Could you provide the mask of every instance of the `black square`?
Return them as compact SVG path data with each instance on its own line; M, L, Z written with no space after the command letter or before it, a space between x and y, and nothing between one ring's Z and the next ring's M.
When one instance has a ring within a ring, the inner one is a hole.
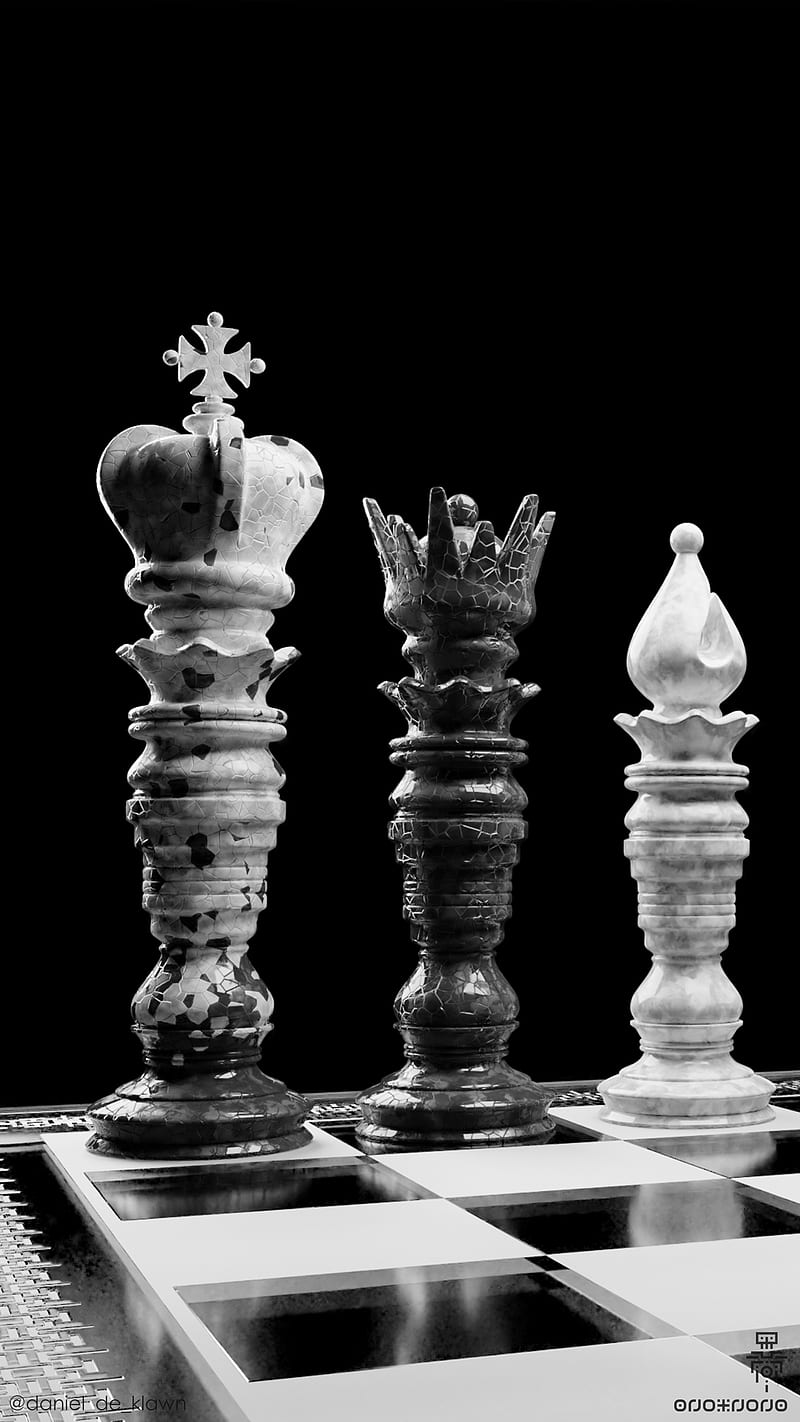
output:
M655 1336L660 1324L654 1319L652 1333L616 1315L568 1282L568 1272L541 1271L536 1259L426 1267L306 1280L285 1292L278 1291L285 1283L256 1282L216 1286L217 1298L201 1297L210 1290L196 1285L177 1290L250 1381L357 1371L415 1363L627 1341Z
M800 1171L800 1132L757 1131L745 1132L730 1131L696 1136L668 1136L637 1141L642 1147L726 1177L745 1177L768 1174L794 1173Z
M469 1212L547 1254L730 1239L797 1232L800 1227L797 1217L775 1205L764 1203L730 1180L710 1178L706 1181L652 1183L604 1190L587 1198L585 1192L562 1193L558 1198L521 1200L513 1197L484 1204L470 1204Z
M174 1167L93 1178L93 1184L120 1219L135 1220L357 1204L416 1200L430 1197L430 1193L362 1157L350 1157L337 1161L302 1160L288 1161L262 1160L217 1164L211 1169L200 1167Z

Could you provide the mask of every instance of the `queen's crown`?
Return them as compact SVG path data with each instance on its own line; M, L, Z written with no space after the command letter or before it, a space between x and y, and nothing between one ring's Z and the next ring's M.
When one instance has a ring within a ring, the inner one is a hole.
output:
M525 496L503 541L496 537L491 522L479 519L477 506L471 498L460 493L448 499L442 487L431 489L427 533L418 539L412 528L396 515L385 517L374 499L363 501L386 581L385 614L390 621L408 630L454 618L522 627L530 621L535 611L534 588L555 515L547 511L536 524L537 495Z

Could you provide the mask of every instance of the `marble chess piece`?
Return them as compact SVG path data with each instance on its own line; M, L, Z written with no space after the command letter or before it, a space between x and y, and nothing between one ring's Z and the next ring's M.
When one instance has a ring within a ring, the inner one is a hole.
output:
M286 571L287 557L316 517L323 501L323 481L317 462L298 442L281 436L247 437L230 401L236 396L226 377L234 376L245 388L265 364L251 359L249 344L232 353L225 348L238 333L213 312L205 325L193 326L203 349L181 338L179 349L164 354L180 378L201 375L183 433L158 425L136 425L113 439L99 462L100 499L137 560L125 583L129 597L144 605L151 635L119 650L149 686L150 702L130 712L130 733L146 745L129 774L128 816L144 859L144 906L159 944L159 960L133 998L133 1028L144 1050L145 1072L93 1105L91 1149L99 1153L163 1157L199 1157L273 1153L297 1147L307 1140L304 1099L260 1071L260 1045L271 1028L272 998L248 957L248 944L267 898L267 858L286 810L279 794L285 778L271 751L285 736L285 714L267 702L272 683L299 654L292 648L274 651L267 636L277 609L289 603L295 588Z
M748 1126L771 1119L772 1083L732 1059L733 1036L741 1024L742 999L722 968L721 957L735 922L735 886L750 848L743 832L749 821L735 796L747 787L747 767L733 762L733 751L742 735L758 723L753 715L719 709L745 676L746 656L741 636L707 579L699 560L704 536L694 524L680 524L671 535L674 565L637 627L629 648L627 666L632 683L652 702L652 709L614 718L639 746L641 761L626 768L626 786L639 797L625 820L631 833L624 849L638 884L639 924L654 960L651 970L632 1000L633 1023L643 1048L640 1060L599 1084L605 1119L624 1125L658 1128Z
M526 761L526 742L510 734L510 723L517 710L540 689L506 676L518 653L513 637L535 616L534 588L555 516L548 512L536 523L537 497L525 497L504 541L497 537L470 497L431 490L427 533L418 540L412 528L394 515L386 519L372 499L364 502L386 581L385 614L407 637L402 651L414 675L380 687L409 720L407 735L392 742L392 761L403 773L390 802L395 812L388 831L403 871L404 912L419 956L418 967L396 997L395 1012L407 1062L358 1098L364 1116L357 1137L370 1151L519 1143L545 1139L551 1132L545 1091L506 1062L509 1039L517 1024L518 998L498 966L495 955L511 912L511 877L527 828L523 815L527 800L514 774Z

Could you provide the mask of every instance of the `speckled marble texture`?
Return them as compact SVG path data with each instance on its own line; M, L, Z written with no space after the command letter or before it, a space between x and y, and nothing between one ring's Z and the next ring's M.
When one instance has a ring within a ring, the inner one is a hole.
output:
M546 1094L525 1075L507 1065L508 1040L517 1023L518 999L494 959L511 911L511 873L527 830L522 814L527 801L513 771L526 762L526 743L509 733L515 711L539 690L505 676L518 653L512 637L534 616L534 586L555 515L547 513L536 523L537 497L526 496L503 542L469 497L432 489L427 534L420 539L397 516L386 519L372 499L364 502L386 581L385 616L407 634L403 652L415 675L380 688L403 712L409 722L408 735L392 742L392 761L404 774L391 800L395 813L388 830L403 871L404 914L419 952L418 967L396 997L395 1012L407 1063L359 1098L364 1117L358 1137L371 1151L516 1143L547 1137Z
M654 965L630 1004L643 1051L642 1059L599 1085L606 1120L625 1126L681 1128L695 1123L715 1127L743 1127L770 1119L773 1084L732 1059L732 1039L741 1022L742 999L722 969L720 960L735 922L735 887L750 847L743 834L748 820L735 795L747 787L747 767L733 762L733 751L741 736L758 722L740 711L722 714L719 704L737 688L746 668L745 649L737 629L710 586L698 558L704 536L694 524L682 524L671 533L674 565L636 630L628 654L628 672L636 687L652 701L654 709L615 718L641 749L641 761L627 768L626 786L637 793L638 801L625 819L631 833L624 848L639 886L639 919Z
M199 353L182 338L180 350L164 356L182 378L204 368L209 372L192 393L204 395L184 422L184 435L160 426L134 426L112 441L99 462L98 483L102 502L137 558L125 582L129 596L145 605L151 636L119 650L147 682L151 701L130 712L130 733L146 746L131 770L127 812L144 859L144 904L160 946L159 961L133 1000L134 1029L143 1046L147 1071L94 1105L90 1113L95 1129L95 1152L180 1157L265 1153L295 1148L305 1140L305 1101L259 1070L260 1044L271 1029L272 999L246 952L266 900L267 858L286 810L279 796L284 778L271 748L285 736L284 715L266 701L272 683L298 654L293 648L275 652L267 637L276 609L294 595L285 560L320 510L324 482L315 460L301 445L283 436L246 438L230 404L226 373L244 382L264 364L249 358L249 345L229 356L224 347L236 333L213 312L206 327L194 327L207 349Z

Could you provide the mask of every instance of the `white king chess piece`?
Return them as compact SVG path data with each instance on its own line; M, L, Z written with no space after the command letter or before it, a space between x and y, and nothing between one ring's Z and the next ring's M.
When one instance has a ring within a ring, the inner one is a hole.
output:
M272 683L299 655L294 648L273 649L268 637L276 610L287 605L295 594L286 559L320 512L324 481L315 459L301 444L281 435L247 437L230 401L235 397L228 375L246 387L265 363L250 356L250 343L233 352L225 348L238 333L213 311L205 324L193 326L203 350L182 339L164 358L181 379L201 377L192 394L202 397L183 421L184 433L158 425L136 425L113 439L100 459L98 482L101 501L136 557L125 584L130 598L143 605L151 634L118 650L146 681L151 701L131 711L130 733L146 746L128 775L133 793L126 810L144 859L143 903L159 946L159 960L133 998L133 1029L144 1049L145 1072L95 1103L88 1113L95 1132L87 1146L98 1154L162 1158L200 1158L284 1152L306 1144L307 1101L259 1068L262 1042L272 1029L273 998L249 958L248 947L267 896L267 860L286 810L280 793L285 778L271 748L286 736L285 714L267 700Z

